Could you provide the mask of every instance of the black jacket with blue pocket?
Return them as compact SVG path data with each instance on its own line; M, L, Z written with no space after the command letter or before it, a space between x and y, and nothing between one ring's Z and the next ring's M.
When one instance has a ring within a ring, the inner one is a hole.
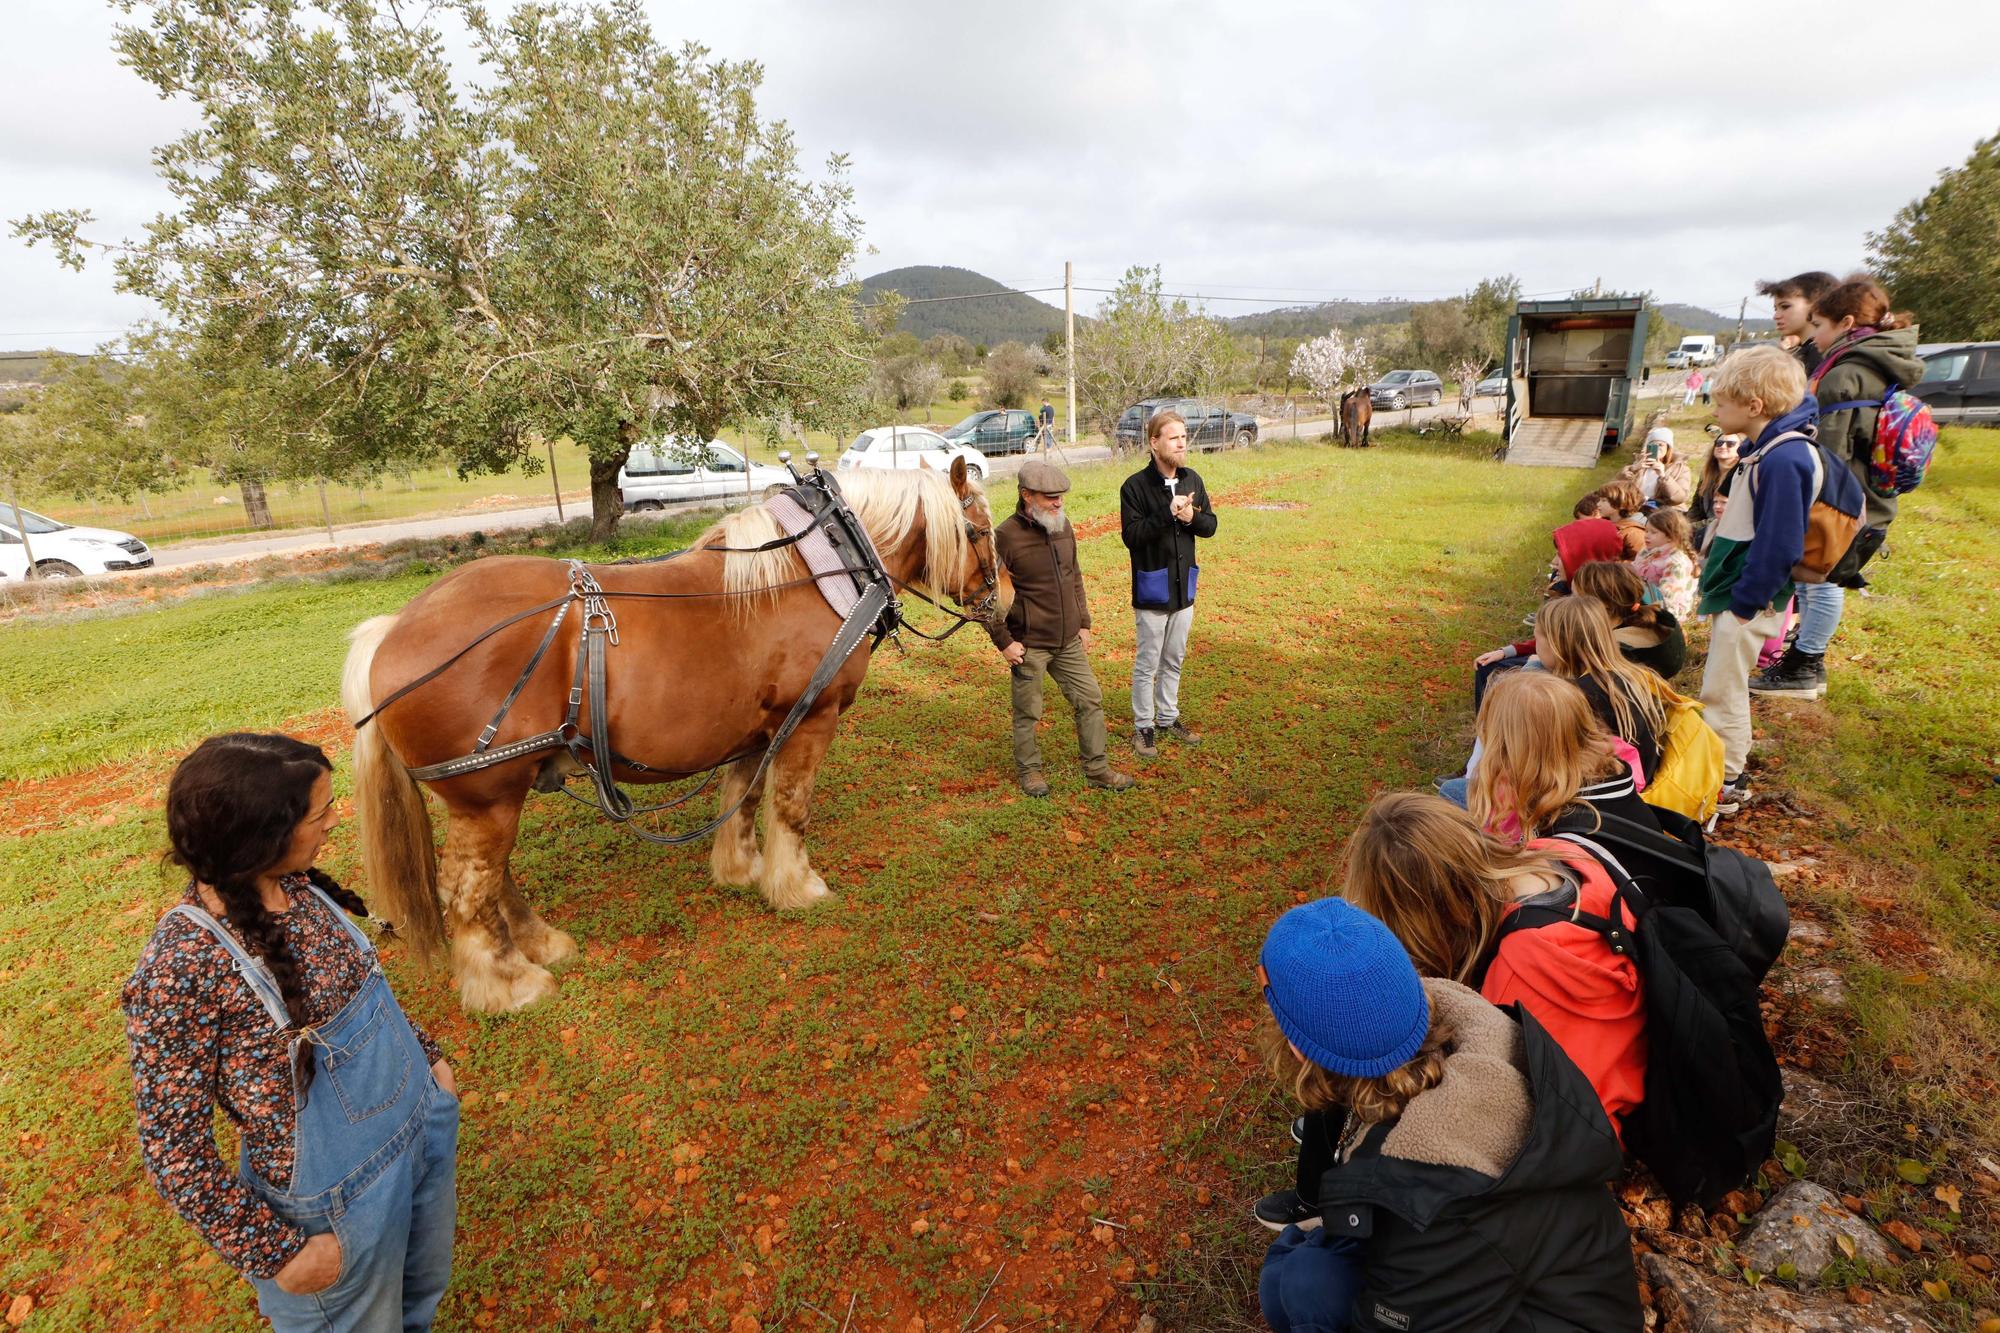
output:
M1173 487L1152 461L1126 480L1121 489L1121 534L1130 556L1132 579L1133 608L1173 613L1194 604L1198 579L1196 539L1214 536L1218 520L1203 481L1193 469L1183 466L1178 470ZM1169 505L1176 494L1194 496L1195 512L1192 522L1183 524L1172 516Z

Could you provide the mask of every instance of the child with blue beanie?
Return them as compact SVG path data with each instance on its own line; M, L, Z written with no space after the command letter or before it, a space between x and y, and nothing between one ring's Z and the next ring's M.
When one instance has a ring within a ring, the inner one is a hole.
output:
M1321 1181L1319 1218L1286 1228L1268 1250L1259 1285L1260 1303L1274 1333L1336 1333L1340 1330L1637 1330L1642 1322L1625 1225L1606 1185L1622 1172L1621 1149L1588 1082L1531 1015L1515 1006L1502 1011L1455 981L1420 978L1401 943L1380 921L1341 899L1325 899L1294 908L1273 925L1257 972L1271 1020L1261 1040L1266 1063L1335 1139L1334 1164Z

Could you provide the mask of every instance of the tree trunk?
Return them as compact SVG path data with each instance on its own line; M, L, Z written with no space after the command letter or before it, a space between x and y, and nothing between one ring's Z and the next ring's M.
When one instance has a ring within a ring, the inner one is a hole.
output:
M590 478L592 518L589 538L594 542L608 541L614 536L623 512L618 483L619 474L627 460L636 435L636 429L628 424L620 428L620 443L615 453L602 455L593 451L590 456Z
M264 485L260 480L245 478L239 484L245 515L251 527L261 530L271 529L274 525Z

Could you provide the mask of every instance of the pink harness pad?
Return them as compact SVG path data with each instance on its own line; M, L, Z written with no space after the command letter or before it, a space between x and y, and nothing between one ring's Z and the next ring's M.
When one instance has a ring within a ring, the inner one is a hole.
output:
M822 526L814 526L814 516L789 493L782 493L765 501L764 506L788 537L806 533L795 546L815 580L822 595L837 616L844 620L860 600L860 591L856 581ZM864 529L856 527L879 565L879 557Z

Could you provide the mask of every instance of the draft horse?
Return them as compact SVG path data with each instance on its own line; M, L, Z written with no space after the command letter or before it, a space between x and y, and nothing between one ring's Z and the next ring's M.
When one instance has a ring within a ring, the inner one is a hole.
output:
M776 910L803 908L829 893L807 854L804 836L816 773L866 673L874 646L865 639L837 665L827 648L843 625L768 509L758 506L721 519L686 552L664 560L582 566L615 621L615 646L602 647L603 688L583 689L584 609L551 628L551 612L507 618L560 605L582 576L568 561L539 557L491 557L448 573L395 614L373 618L356 628L343 674L343 704L356 729L355 804L371 897L422 957L435 958L447 941L464 1008L494 1012L532 1005L556 987L549 968L578 954L573 937L547 923L524 898L508 867L529 790L556 790L589 761L590 749L544 749L423 783L444 805L448 820L440 866L422 788L413 773L554 731L616 741L603 749L617 783L655 784L720 769L721 822L712 849L713 878L722 885L755 884ZM928 590L984 616L1002 614L1010 589L993 547L991 509L961 459L949 471L861 472L841 477L839 490L895 589ZM832 676L759 775L760 763L824 661ZM496 733L479 739L510 690L516 692ZM758 847L756 819L764 806L764 846Z
M1345 391L1340 397L1338 405L1340 436L1343 443L1352 447L1369 447L1372 424L1372 397L1366 385Z

